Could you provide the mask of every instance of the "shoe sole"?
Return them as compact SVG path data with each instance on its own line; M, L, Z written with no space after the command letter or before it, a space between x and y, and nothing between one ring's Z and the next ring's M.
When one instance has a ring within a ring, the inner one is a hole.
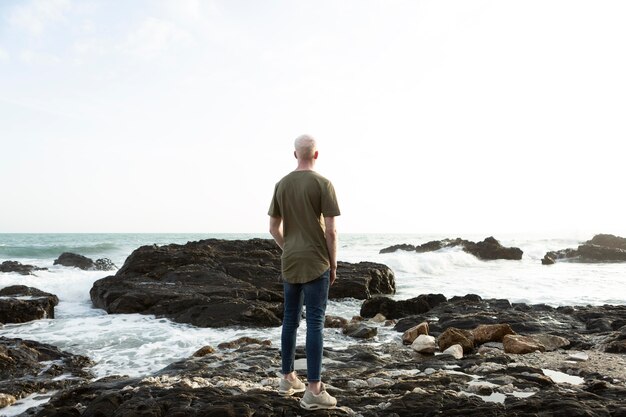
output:
M330 406L326 406L318 404L305 404L307 403L300 402L301 409L302 408L307 410L311 410L330 409L335 409L337 405Z
M278 390L279 395L284 396L292 396L293 394L305 392L306 388L301 388L303 389L292 389L285 391Z

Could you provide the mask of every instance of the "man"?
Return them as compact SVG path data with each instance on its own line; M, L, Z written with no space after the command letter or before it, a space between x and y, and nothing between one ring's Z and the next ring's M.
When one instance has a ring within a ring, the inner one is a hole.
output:
M321 379L321 372L323 348L323 333L329 286L336 280L337 256L337 233L334 220L340 213L332 183L313 170L318 154L315 140L306 134L295 139L295 155L298 168L277 182L269 211L270 221L270 232L282 250L282 273L284 284L284 313L281 340L283 378L280 382L279 393L287 395L305 391L305 385L298 378L294 370L296 339L303 303L306 307L306 348L308 388L300 402L301 407L308 409L326 409L335 407L336 399L327 393Z

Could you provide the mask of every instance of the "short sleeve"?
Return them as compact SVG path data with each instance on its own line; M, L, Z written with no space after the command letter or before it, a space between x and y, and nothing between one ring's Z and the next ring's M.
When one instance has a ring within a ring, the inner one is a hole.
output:
M334 187L330 181L327 181L325 185L322 189L322 197L321 201L322 205L322 215L325 217L333 217L341 215L338 203Z
M271 202L268 212L268 215L272 217L282 217L280 206L278 202L277 196L278 184L276 184Z

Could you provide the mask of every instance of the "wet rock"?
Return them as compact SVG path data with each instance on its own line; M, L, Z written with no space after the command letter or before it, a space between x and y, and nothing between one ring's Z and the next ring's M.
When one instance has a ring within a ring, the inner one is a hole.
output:
M375 337L377 334L377 329L362 323L350 323L343 328L343 334L352 337L362 339L369 339Z
M215 353L215 349L211 346L204 346L196 351L193 355L193 357L202 357L211 354Z
M326 315L325 318L325 323L324 327L327 328L341 328L345 327L348 323L348 321L346 318L335 316L330 315Z
M410 315L427 312L447 299L441 294L429 294L427 295L421 295L417 297L406 300L397 301L386 297L376 297L365 301L361 306L360 315L364 317L373 317L377 314L383 314L386 318L395 319Z
M58 297L35 288L19 285L15 285L0 289L0 323L21 323L46 318L54 318L54 308L59 302Z
M32 272L37 271L47 270L47 268L42 268L31 265L23 264L16 261L12 261L8 260L10 261L5 261L0 264L0 272L3 272L7 273L14 272L18 273L22 275L36 275Z
M236 325L272 327L280 325L282 316L282 283L280 279L280 249L272 240L254 239L245 241L208 239L183 245L143 246L134 251L115 275L104 278L95 282L90 292L94 306L105 309L109 313L134 313L151 314L202 327L220 327ZM330 298L345 297L365 299L375 294L386 293L392 294L395 290L395 283L392 271L384 265L365 262L354 264L340 262L338 268L338 281L330 289Z
M503 340L504 349L506 353L517 354L522 354L531 353L537 351L545 352L545 347L539 343L531 337L524 336L520 335L506 335Z
M481 242L474 242L458 238L454 239L445 239L437 241L431 241L415 247L407 244L396 245L382 249L379 253L388 253L400 250L408 251L413 250L419 253L435 251L445 248L460 246L467 252L472 254L480 259L487 260L503 259L514 260L521 260L523 253L521 249L512 247L508 248L503 246L493 237L489 237Z
M626 261L626 238L608 234L600 234L594 236L592 239L580 245L575 249L571 248L555 251L551 251L546 254L544 258L550 258L554 260L573 260L579 262L585 262L589 263L598 262L622 262Z
M110 259L106 258L99 259L94 262L93 260L85 256L68 252L64 252L54 261L54 265L60 265L70 267L76 267L83 270L93 270L108 271L117 269Z
M0 337L0 392L16 399L20 399L36 392L43 392L60 389L85 382L93 377L88 368L94 365L88 358L64 352L54 346L33 341L11 338Z
M37 417L58 417L70 415L131 417L140 415L197 417L214 415L251 416L295 416L307 414L331 417L357 415L364 417L433 415L535 417L539 415L560 415L557 404L575 415L618 415L617 410L626 406L623 385L601 384L591 381L580 387L572 386L564 390L544 375L541 369L527 366L513 366L507 355L484 358L471 355L458 360L449 355L419 355L397 343L374 347L357 344L339 350L325 349L324 380L329 393L337 397L339 409L304 413L299 404L299 396L284 397L277 394L280 359L278 350L270 347L252 351L225 351L215 355L181 360L145 378L130 378L112 377L68 389L54 396L50 402L31 411L29 415ZM495 393L505 398L504 403L488 402L469 393L481 394ZM517 398L512 394L521 391L533 395L528 398ZM451 365L455 366L454 373L446 370ZM528 411L523 406L526 402L529 406Z
M267 346L271 346L271 340L263 340L255 338L247 337L241 337L237 339L229 342L224 342L219 344L218 347L220 349L237 349L245 346L254 345Z
M556 263L556 259L548 254L547 253L541 261L542 265L551 265L555 263Z

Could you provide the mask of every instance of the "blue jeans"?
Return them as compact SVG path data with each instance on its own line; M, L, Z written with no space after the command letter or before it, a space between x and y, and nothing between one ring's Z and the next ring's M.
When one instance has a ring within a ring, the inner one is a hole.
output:
M284 314L281 338L282 374L290 374L294 369L297 330L299 326L303 304L306 305L306 322L307 326L306 339L307 380L311 382L320 382L323 351L323 333L330 280L330 269L314 280L304 284L291 284L284 281Z

